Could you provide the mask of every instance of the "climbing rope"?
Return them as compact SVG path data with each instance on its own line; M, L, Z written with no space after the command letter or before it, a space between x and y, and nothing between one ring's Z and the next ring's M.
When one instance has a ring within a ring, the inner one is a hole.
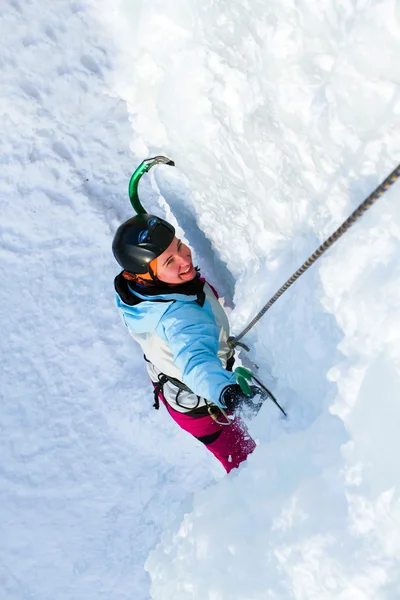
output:
M276 293L240 334L237 336L229 338L228 343L233 348L238 345L248 350L250 349L244 344L239 342L261 318L283 293L321 256L360 218L364 215L367 210L381 197L400 176L400 164L393 171L371 194L368 198L364 200L352 214L348 218L307 260L286 282Z

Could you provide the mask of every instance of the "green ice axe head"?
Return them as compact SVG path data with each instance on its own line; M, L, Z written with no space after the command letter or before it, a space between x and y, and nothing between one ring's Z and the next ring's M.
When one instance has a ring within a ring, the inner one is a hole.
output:
M139 181L143 174L148 172L155 164L164 164L172 166L176 166L173 160L163 156L157 156L155 157L146 159L140 164L131 177L128 188L130 201L137 214L147 214L147 212L141 204L139 199L138 190Z
M238 384L245 395L250 397L254 395L249 382L254 378L254 374L249 370L244 367L237 367L234 372L237 384Z

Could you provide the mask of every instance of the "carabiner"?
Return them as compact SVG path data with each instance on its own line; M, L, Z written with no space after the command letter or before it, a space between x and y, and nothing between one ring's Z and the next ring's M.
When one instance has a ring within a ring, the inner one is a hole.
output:
M220 407L214 404L207 406L210 417L218 424L222 425L227 426L231 425L233 422L222 407ZM223 422L218 420L218 416L214 413L213 414L212 410L214 407L222 413L226 420L226 422Z

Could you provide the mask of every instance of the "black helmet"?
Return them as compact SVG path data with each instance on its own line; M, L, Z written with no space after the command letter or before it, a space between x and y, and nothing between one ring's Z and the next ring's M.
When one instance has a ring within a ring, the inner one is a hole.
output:
M117 230L115 234L112 246L113 252L115 258L122 268L131 273L138 274L149 273L149 263L159 256L166 250L173 240L175 235L175 230L172 225L157 216L146 214L141 214L131 218L122 224Z

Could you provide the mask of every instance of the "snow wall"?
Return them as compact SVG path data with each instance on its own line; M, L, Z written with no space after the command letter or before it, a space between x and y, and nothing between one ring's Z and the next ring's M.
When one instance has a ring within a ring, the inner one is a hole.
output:
M162 152L175 160L178 168L160 167L140 184L145 207L178 221L204 272L233 308L230 321L237 333L278 288L400 161L399 4L393 0L252 2L76 1L3 0L0 20L3 124L0 182L1 359L0 586L2 599L168 600L285 599L394 600L400 597L399 566L399 323L400 191L397 183L338 244L290 289L247 337L252 360L290 414L287 422L268 404L250 426L259 446L246 464L228 478L202 445L179 431L164 412L155 413L141 353L123 329L113 303L112 281L117 269L109 245L117 225L132 214L125 192L131 171L144 158Z
M237 333L291 274L400 161L400 35L398 2L377 2L207 2L153 2L121 3L113 26L118 32L123 55L114 86L127 103L135 132L131 148L141 155L165 154L175 160L180 171L159 170L156 181L165 200L165 213L175 217L203 259L198 229L212 242L212 250L220 260L211 271L215 283L225 285L225 297L234 302L232 324ZM265 406L251 427L259 448L239 471L197 494L189 511L164 533L161 542L146 563L152 579L151 596L154 600L352 599L392 599L400 596L399 418L400 414L400 194L398 184L321 260L286 293L246 338L259 371L290 413L285 422L273 406Z

